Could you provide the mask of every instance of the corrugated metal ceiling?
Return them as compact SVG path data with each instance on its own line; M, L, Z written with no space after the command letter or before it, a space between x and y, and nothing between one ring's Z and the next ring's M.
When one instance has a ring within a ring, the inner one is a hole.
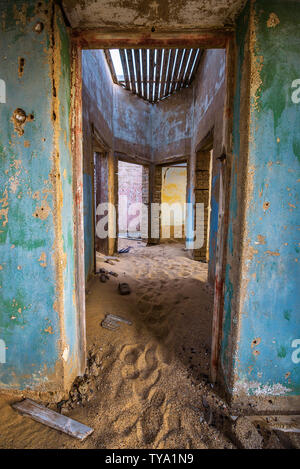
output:
M191 83L198 68L202 53L202 49L119 49L120 59L122 73L117 73L114 66L115 56L110 53L116 51L105 50L105 55L111 71L113 81L128 90L151 103L155 103L167 97L182 88L188 87Z

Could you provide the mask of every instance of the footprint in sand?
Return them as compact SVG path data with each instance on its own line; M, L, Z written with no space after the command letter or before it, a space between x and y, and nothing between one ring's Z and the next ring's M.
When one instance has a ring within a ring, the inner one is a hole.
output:
M150 402L151 406L156 407L161 407L163 404L165 400L165 393L160 389L156 390L155 390L150 397Z
M121 373L124 379L137 379L140 373L136 366L136 363L144 348L143 346L138 344L132 345L125 345L122 349L120 355L120 360L125 364L122 368Z
M113 394L113 399L119 402L123 402L123 401L127 402L131 402L131 401L133 394L132 385L129 378L125 376L123 376L123 372L122 374L122 378L118 384L117 383L116 388ZM137 378L138 376L134 377ZM133 379L132 376L131 379Z
M148 302L141 300L143 301L139 301L137 305L138 309L138 311L141 317L146 317L150 315L152 311L152 304Z
M140 441L147 444L153 442L161 429L163 421L163 416L159 408L151 406L145 410L142 415L140 420L138 421L137 428L137 434Z
M125 345L122 349L120 354L120 358L124 363L129 364L134 364L137 360L140 355L143 351L144 347L143 346L138 344L133 344L135 345Z
M146 379L147 379L152 372L157 368L157 360L156 356L155 349L156 348L152 347L148 349L139 357L137 364L137 367L140 373L141 378Z
M155 446L156 449L179 449L177 448L186 449L190 449L195 448L193 442L189 436L185 432L179 431L171 431L173 432L168 432L159 440ZM205 445L201 445L198 449L206 449Z
M160 370L158 369L149 375L147 379L137 378L139 379L134 380L133 384L133 388L134 394L140 398L141 400L145 400L148 396L151 389L156 385L160 378Z
M112 422L113 428L115 431L124 435L129 435L133 430L135 426L136 425L140 415L140 413L137 409L135 405L132 408L126 409L118 415L114 421Z
M142 296L141 299L142 300L146 302L150 302L152 298L152 296L148 294L150 292L146 291L148 292Z
M134 365L126 365L122 368L121 373L123 378L126 379L137 379L139 376L139 372L135 367Z
M191 273L186 271L185 270L182 274L183 279L184 278L187 278L191 276Z

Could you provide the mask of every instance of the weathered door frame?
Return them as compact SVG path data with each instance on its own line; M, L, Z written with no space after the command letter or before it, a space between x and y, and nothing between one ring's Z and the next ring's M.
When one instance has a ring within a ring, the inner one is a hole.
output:
M93 149L92 148L93 156L93 197L94 195L93 204L93 222L94 244L94 270L96 273L96 197L95 174L96 169L95 165L95 155L98 154L102 155L106 159L107 167L107 180L109 180L109 176L108 171L109 173L108 157L110 150L109 146L107 144L93 124L91 124L91 133ZM108 248L108 242L105 254L109 255Z
M84 372L86 361L85 291L84 270L83 208L82 121L82 77L81 54L82 49L137 48L202 48L206 49L221 48L226 48L226 99L224 109L223 142L223 154L219 156L226 162L224 170L225 199L224 204L224 219L220 233L218 231L219 254L218 267L216 271L213 322L213 342L210 375L213 382L217 380L222 323L224 295L223 294L226 259L226 251L229 209L229 191L232 155L233 100L234 92L235 48L235 42L232 30L203 30L197 33L191 31L167 33L127 33L123 31L104 31L100 29L94 30L72 30L72 144L74 175L74 191L75 209L74 218L75 242L76 290L78 313L78 324L80 351L81 372Z
M222 153L218 158L222 167L220 173L219 214L217 240L217 251L215 275L213 316L212 331L212 340L210 370L210 379L214 384L220 375L219 364L222 335L222 330L224 307L224 290L227 255L227 246L230 198L230 191L232 160L232 154L233 150L232 145L233 140L232 136L233 130L233 111L235 84L236 49L234 37L226 43L226 69L225 82L226 90L223 117Z
M198 154L199 152L210 153L209 180L209 186L211 182L212 173L211 175L212 167L213 152L214 142L214 127L212 127L205 137L197 144L194 151L195 163L196 166L195 171L195 175L196 177L197 170L198 158ZM208 224L207 226L206 241L207 244L206 249L207 252L207 248L209 245L209 240L210 228ZM209 189L209 208L211 204L211 193ZM206 252L206 263L208 261L208 257ZM208 222L210 218L211 217L208 217ZM195 182L195 188L196 186L196 180Z

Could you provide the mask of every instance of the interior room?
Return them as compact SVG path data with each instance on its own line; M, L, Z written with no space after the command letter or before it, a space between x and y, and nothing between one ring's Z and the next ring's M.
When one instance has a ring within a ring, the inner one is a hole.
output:
M299 36L300 5L298 0L237 0L126 2L118 0L20 0L0 3L0 61L0 349L0 448L171 449L299 449L299 365L300 361L298 201L300 94Z

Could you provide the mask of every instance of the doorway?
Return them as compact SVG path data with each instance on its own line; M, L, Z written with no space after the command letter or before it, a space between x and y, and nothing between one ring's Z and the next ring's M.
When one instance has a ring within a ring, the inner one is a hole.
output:
M175 317L171 314L178 307L182 311L175 311L179 318L185 307L182 302L184 298L185 282L191 282L190 287L191 297L186 293L186 302L203 288L203 298L205 297L204 290L210 295L209 288L206 284L207 274L207 266L203 266L202 262L191 261L185 250L184 246L178 247L177 252L172 254L162 245L154 246L150 248L143 245L138 246L140 239L131 251L123 255L124 261L116 261L114 268L119 276L117 282L124 279L129 281L135 292L139 291L137 302L133 302L132 297L128 297L128 301L122 304L122 309L108 292L112 293L113 283L109 280L109 284L96 301L97 305L104 298L102 306L107 310L113 308L119 312L128 315L138 335L129 334L122 346L116 337L110 335L107 345L111 340L115 347L113 353L119 348L124 349L124 355L121 360L127 363L126 372L126 380L119 383L120 387L127 387L129 376L140 376L141 380L133 381L136 394L145 402L151 399L152 393L151 388L165 395L165 388L155 389L158 362L160 372L165 365L169 365L172 358L166 352L176 344L177 349L182 344L183 349L177 354L177 363L181 363L185 369L194 370L190 373L197 380L201 375L209 375L209 368L197 368L192 358L189 364L188 353L196 353L198 357L202 354L204 360L206 356L209 364L209 351L210 345L206 343L207 339L211 340L211 315L204 319L206 326L202 328L204 348L200 351L194 342L187 351L184 341L180 335L180 330L188 324L187 318L181 318L175 327ZM150 176L149 203L153 202L153 182L159 162L149 160ZM148 431L152 434L144 420L142 433L144 441L154 441L160 430L156 431L154 437L147 435ZM207 250L209 235L209 204L207 204L205 260L208 261ZM168 292L164 304L157 303L155 299L157 295L162 295L165 288ZM208 178L208 187L197 188L207 192L204 197L208 200L210 196L210 188L211 180ZM137 339L143 337L142 330L149 339L143 348ZM193 331L197 331L199 316L192 319L189 324L193 324ZM135 346L129 350L126 345L129 335L131 340L136 340ZM144 390L145 381L151 377L153 383ZM197 304L190 305L192 313L197 313ZM172 294L176 290L180 296L173 301ZM189 190L191 186L188 186L186 202L190 200ZM208 174L211 164L211 155L209 151ZM169 335L173 327L176 338ZM132 152L136 151L136 147L130 142ZM130 305L134 307L131 313L126 307ZM199 340L200 335L195 333L195 341ZM179 154L178 159L182 159L187 155ZM189 158L188 171L193 158ZM118 144L122 143L121 138L124 134L120 135ZM212 306L212 296L208 302ZM191 180L190 174L188 174L189 185ZM111 376L111 387L114 381ZM149 95L155 96L155 91ZM211 311L208 305L206 311ZM189 262L196 262L192 266ZM95 334L92 339L97 340ZM142 413L147 411L144 407ZM117 371L123 376L122 371ZM169 155L171 161L173 155ZM175 276L171 275L172 270ZM146 365L142 366L143 361Z
M186 205L187 177L187 166L185 162L162 167L162 180L161 201L162 205L161 210L161 242L168 241L175 241L184 243L185 237Z
M126 162L120 160L118 163L118 234L119 238L136 239L141 239L142 235L142 214L143 192L143 166Z
M108 222L107 218L108 214L108 210L106 206L108 203L108 161L106 153L94 152L94 157L94 231L95 270L96 268L96 252L108 255L108 238L106 235L108 228ZM103 230L101 229L103 224Z

